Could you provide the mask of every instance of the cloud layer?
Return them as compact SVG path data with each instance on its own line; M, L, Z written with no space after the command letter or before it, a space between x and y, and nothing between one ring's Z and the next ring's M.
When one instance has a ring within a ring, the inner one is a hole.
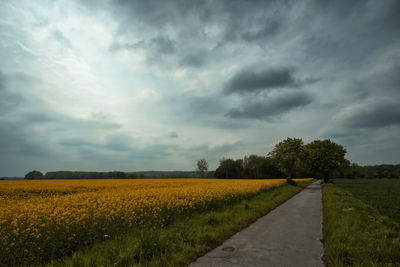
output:
M350 160L363 164L398 163L400 142L397 136L400 129L400 112L398 103L400 98L400 18L400 4L397 0L321 1L314 0L294 1L154 1L72 1L59 0L49 3L36 1L0 2L0 115L0 176L21 176L32 169L49 170L193 170L197 159L208 158L210 168L215 168L222 157L242 157L245 153L267 154L275 143L285 137L301 137L306 142L319 138L329 138L346 146Z

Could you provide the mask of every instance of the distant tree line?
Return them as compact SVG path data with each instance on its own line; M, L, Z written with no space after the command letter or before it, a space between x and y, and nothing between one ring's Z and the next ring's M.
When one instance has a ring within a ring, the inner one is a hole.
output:
M359 166L358 164L349 162L347 166L343 171L342 178L389 178L400 179L400 164L395 165L387 164L367 166Z
M196 171L153 171L131 172L114 171L108 172L66 171L60 171L48 172L44 174L39 171L34 170L29 172L25 175L25 179L124 179L147 178L198 178L200 174ZM214 177L214 171L209 171L203 170L201 177L206 178L210 178Z
M279 178L311 177L321 179L327 181L331 178L400 178L400 165L390 165L360 166L345 159L346 151L341 145L335 143L328 139L324 140L316 140L304 145L303 140L299 138L288 138L275 145L274 149L265 156L252 155L248 157L246 156L242 159L237 159L223 158L215 172L215 178L245 178L256 179Z
M305 145L302 139L298 138L288 138L275 145L274 149L265 156L254 155L246 156L242 159L222 158L217 169L215 171L208 171L208 163L205 158L198 160L196 171L159 171L137 172L124 172L120 171L102 172L62 171L48 172L44 175L39 171L31 171L25 175L25 179L110 179L114 178L119 179L148 178L213 178L211 177L228 179L243 178L255 179L284 178L291 179L297 177L311 177L327 181L331 178L400 178L400 164L396 165L389 165L389 164L370 166L360 166L345 159L346 151L341 145L335 143L328 139L324 140L315 140Z
M72 171L60 171L48 172L44 175L39 171L31 171L25 175L25 179L108 179L110 178L123 179L142 178L143 175L135 173L124 172L120 171L100 172L94 172Z

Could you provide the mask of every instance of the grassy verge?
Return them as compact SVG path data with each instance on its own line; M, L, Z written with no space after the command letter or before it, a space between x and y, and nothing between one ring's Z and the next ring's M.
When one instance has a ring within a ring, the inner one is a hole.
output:
M324 220L325 256L330 266L399 266L400 260L400 225L394 220L386 216L381 214L378 210L355 197L348 191L334 184L323 184L323 190Z
M349 191L352 195L356 197L377 209L381 213L395 220L400 223L400 179L334 179L335 184Z
M60 261L53 261L47 266L181 266L191 262L201 255L220 244L234 233L243 228L302 190L309 182L301 182L297 186L285 185L262 192L255 196L224 207L179 218L169 225L165 227L142 226L133 230L126 235L104 242L100 242L89 248L83 249Z

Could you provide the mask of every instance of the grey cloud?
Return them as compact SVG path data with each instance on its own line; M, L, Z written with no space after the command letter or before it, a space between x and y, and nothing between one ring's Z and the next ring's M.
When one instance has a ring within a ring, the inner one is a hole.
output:
M111 135L113 136L108 136L105 143L105 148L115 151L128 151L132 149L133 140L131 137L124 135Z
M337 127L332 127L332 125L328 125L330 126L321 129L318 134L323 138L330 138L332 137L342 139L350 139L353 137L362 135L362 131L359 129L354 129L348 128L350 129L345 129L341 127L335 126Z
M179 48L186 47L192 43L199 47L203 47L207 44L222 45L229 43L256 43L262 45L283 30L283 24L284 18L291 7L291 1L280 2L272 1L259 1L250 3L243 1L183 1L176 0L165 2L151 0L149 1L112 1L109 6L114 11L114 16L119 23L119 35L128 36L151 32L150 34L162 35L172 29L175 34L175 42ZM158 52L173 52L171 43L161 38L159 43L163 48ZM114 45L109 48L113 50L134 48L139 44ZM178 55L177 59L180 64L185 63L184 55ZM218 34L210 33L208 29L218 27ZM195 67L200 64L196 62ZM144 42L149 46L149 42ZM188 63L193 62L189 59Z
M254 31L249 31L242 33L242 38L247 41L250 42L259 41L272 36L279 32L281 25L278 21L271 20L273 21L266 21L263 26L262 23L264 22L260 22L262 26L261 28Z
M217 128L231 130L244 129L248 129L249 127L253 127L256 125L251 125L251 124L245 121L241 120L242 121L235 120L231 120L224 117L222 118L210 119L206 119L203 123L204 126L212 128Z
M199 125L203 127L225 129L231 130L240 129L251 127L249 123L244 121L231 120L223 116L230 105L230 100L217 95L212 95L200 97L193 96L186 94L177 98L172 98L170 101L174 103L178 102L182 104L173 109L174 116L178 121L191 124Z
M42 113L37 113L33 112L31 113L27 113L22 116L27 122L36 123L43 123L52 122L56 121L56 118L48 114Z
M175 41L171 40L168 36L157 35L159 36L154 37L149 40L142 40L138 42L132 43L122 43L115 42L110 45L109 50L113 52L117 52L121 50L153 50L152 54L174 54L176 50L176 46Z
M400 124L400 106L397 101L389 100L385 100L374 103L368 103L361 106L357 106L353 108L348 108L342 111L338 114L336 118L339 122L339 123L345 127L354 128L363 128L372 129Z
M178 138L178 134L175 132L170 132L168 135L169 138Z
M188 104L187 108L191 111L191 113L197 116L201 116L208 115L217 114L221 112L223 108L224 103L219 99L216 97L209 96L211 97L188 97Z
M71 48L72 48L72 45L70 41L62 32L58 30L54 30L51 34L52 37L60 43L66 47Z
M168 103L182 103L179 105L172 104L170 107L174 120L180 123L205 126L213 128L216 127L220 128L223 126L218 122L220 118L223 118L223 115L226 109L226 104L220 97L211 95L202 97L196 96L187 93L182 95L172 97L167 100Z
M287 93L279 96L275 98L269 98L263 102L250 103L246 103L244 107L239 109L233 109L228 112L225 116L232 118L254 119L269 120L273 120L278 116L288 112L294 109L302 107L308 105L312 102L312 95L305 93L297 92L295 93Z
M162 54L171 54L175 53L175 42L171 40L168 36L165 37L161 36L157 36L150 41L150 44L155 47L158 52Z
M0 117L4 114L8 113L13 110L20 104L22 100L22 96L18 94L11 92L7 88L5 75L3 75L0 71Z
M220 145L214 146L214 147L206 145L198 146L193 149L196 151L198 151L204 154L211 155L215 154L219 155L223 155L233 150L239 149L238 148L241 144L242 146L242 142L236 142L234 143L227 143Z
M4 115L17 110L21 107L22 104L26 104L28 102L26 98L21 89L31 86L37 85L40 81L36 78L21 73L5 74L0 71L0 116Z
M316 9L318 9L321 11L330 12L334 13L339 16L345 16L350 15L354 12L358 12L360 9L364 9L369 1L363 0L355 0L350 2L345 0L323 1L313 0L308 3Z
M77 148L81 151L85 152L91 151L95 149L105 150L119 152L125 152L134 150L133 144L133 140L130 136L122 135L109 135L103 141L99 140L96 142L82 137L78 137L63 139L59 141L59 144L65 147L72 147Z
M129 169L134 164L136 168L186 168L203 156L213 158L242 153L235 146L247 151L257 150L258 137L269 139L295 131L304 136L315 136L315 130L329 124L321 133L332 136L345 144L361 147L366 142L370 143L368 149L361 148L354 160L367 158L371 161L391 158L382 154L365 156L384 142L397 148L400 140L393 138L399 130L399 110L396 102L400 97L399 52L400 2L396 0L365 0L248 1L232 0L210 1L104 0L67 3L23 3L4 4L1 12L0 35L2 40L0 78L0 145L3 152L0 169L19 158L31 162L29 167L39 162L59 168L112 168L116 166ZM248 137L255 139L252 144L226 144L189 147L196 136L189 133L198 130L209 140L212 133L216 140L224 140L228 132L230 141ZM81 103L88 101L84 114L77 114L81 107L69 106L70 86L76 85L90 90L82 93ZM154 140L150 146L128 136L133 132L150 139L152 125L165 128L161 140ZM139 103L134 96L140 96L141 90L157 91L154 101ZM102 53L105 45L93 43L99 33L105 33L103 40L109 40L111 53ZM78 36L81 29L75 24L75 17L91 23L84 27L91 33ZM115 107L113 111L102 110L101 98L104 94L104 101L123 101L104 106ZM76 74L78 70L80 76L65 84L59 81ZM170 131L184 128L185 138L174 139L179 134ZM123 58L115 53L122 51L138 55ZM147 67L131 60L141 59L143 54L146 59ZM289 120L279 120L279 130L271 124L282 117ZM25 11L36 15L17 19ZM58 84L49 95L43 95L54 84ZM259 137L258 133L269 129L267 136ZM308 77L322 77L320 85L313 84L319 80ZM175 146L162 144L163 139L166 143L183 143ZM248 66L233 74L237 66ZM74 45L73 50L56 49ZM62 161L57 159L57 155L65 155ZM39 22L45 22L43 27L38 27ZM266 63L250 66L254 62ZM66 12L49 12L61 9ZM19 172L17 164L13 171ZM45 101L53 101L47 106Z
M307 42L306 51L311 57L323 60L332 60L348 69L368 63L373 55L392 49L392 46L400 36L398 29L400 26L400 20L398 15L400 11L400 2L395 0L381 1L368 1L364 0L350 1L336 0L338 1L322 1L314 0L308 2L306 14L303 14L303 18L298 21L299 26L306 30L302 30L302 36ZM327 28L333 28L329 31L326 31Z
M58 122L60 127L64 129L64 130L68 130L72 128L75 129L97 129L108 130L119 129L123 126L122 125L118 123L113 121L109 121L93 119L79 119L61 116Z
M289 68L285 68L267 69L257 66L251 66L243 69L234 74L227 82L224 87L224 91L226 94L235 93L244 93L257 92L263 90L269 90L275 88L285 87L296 86L297 82L293 76L293 70Z
M63 139L59 141L59 144L66 147L102 147L99 144L91 141L80 139L82 138L70 138L66 139Z
M199 52L193 52L188 54L180 55L180 65L184 66L193 67L197 68L203 66L206 62L207 54L204 52L197 51Z
M47 147L45 143L42 143L35 138L30 130L26 127L18 122L14 122L0 121L0 145L2 154L13 154L29 156L36 156L41 157L50 155L50 152Z

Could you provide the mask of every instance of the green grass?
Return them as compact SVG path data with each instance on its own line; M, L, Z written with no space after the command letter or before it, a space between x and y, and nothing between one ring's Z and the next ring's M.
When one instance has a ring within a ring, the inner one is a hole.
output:
M335 179L334 183L347 190L353 194L356 197L374 207L380 212L385 215L395 220L400 223L400 179Z
M357 198L351 193L340 186L333 184L323 184L323 191L325 253L327 262L332 266L400 266L400 224L394 220L381 213L374 207ZM360 187L373 192L375 187L370 183L370 188L361 186ZM356 191L364 191L360 189L354 189L357 185L354 183L351 187ZM374 204L379 202L379 197L375 196ZM382 198L385 198L385 191L381 191ZM335 183L342 184L342 183L335 179Z
M105 242L99 242L89 248L83 249L61 260L52 262L47 266L175 266L186 265L221 243L235 233L250 224L300 191L311 182L302 182L297 186L285 185L262 192L251 198L243 200L233 204L210 211L192 214L193 215L178 218L172 223L165 227L158 227L144 226L135 229L127 234Z

